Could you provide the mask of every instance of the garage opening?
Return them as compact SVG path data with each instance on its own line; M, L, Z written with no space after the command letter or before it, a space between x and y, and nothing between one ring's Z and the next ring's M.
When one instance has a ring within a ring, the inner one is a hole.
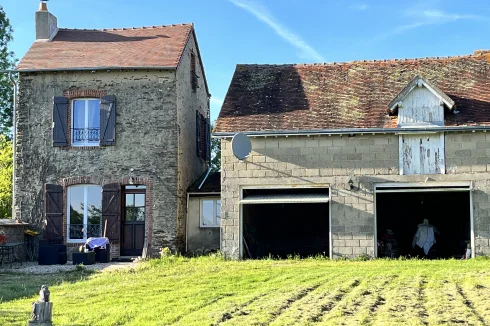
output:
M255 259L271 256L277 258L286 258L290 255L304 257L319 255L328 256L329 252L329 192L328 188L305 188L299 189L247 189L243 191L243 216L243 257Z
M466 249L471 248L470 192L466 189L446 191L442 188L420 189L416 191L409 189L398 189L397 192L376 194L377 237L378 257L389 257L396 258L401 256L425 258L432 259L461 258L466 254ZM432 243L432 234L435 241Z

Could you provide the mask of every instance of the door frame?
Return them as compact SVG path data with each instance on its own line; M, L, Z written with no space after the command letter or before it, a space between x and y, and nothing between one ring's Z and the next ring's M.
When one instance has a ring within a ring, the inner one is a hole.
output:
M471 258L475 258L475 241L473 209L473 181L437 182L428 182L420 183L416 182L412 183L394 182L374 183L373 188L374 217L374 248L375 258L378 258L377 245L377 200L376 202L377 193L391 193L398 192L402 193L413 192L450 192L454 191L459 192L469 192L470 220L470 230L471 252ZM401 190L395 188L397 188L408 188Z
M139 185L124 185L122 188L121 204L122 208L121 219L121 226L120 230L121 234L120 248L120 252L122 256L127 255L132 256L136 255L141 256L145 248L144 247L146 232L147 204L146 206L147 198L147 193L146 195L147 186L143 184ZM125 239L124 234L124 228L126 216L126 194L145 194L145 206L144 204L145 212L145 220L141 224L143 225L143 245L142 252L138 254L126 254L123 247ZM133 187L131 186L142 187L139 189L128 189L125 187Z

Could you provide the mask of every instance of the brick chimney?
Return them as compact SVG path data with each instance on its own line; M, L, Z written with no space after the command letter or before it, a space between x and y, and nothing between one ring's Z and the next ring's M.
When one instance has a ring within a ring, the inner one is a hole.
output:
M57 18L52 14L48 10L46 1L42 0L39 7L38 11L35 12L36 34L36 41L48 41L52 39L56 34L58 30L57 23Z

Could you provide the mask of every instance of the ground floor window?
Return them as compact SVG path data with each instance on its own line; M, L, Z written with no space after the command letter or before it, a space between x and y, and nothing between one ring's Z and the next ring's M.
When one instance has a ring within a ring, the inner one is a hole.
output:
M220 227L220 217L221 205L219 199L201 199L200 220L200 227Z
M102 233L102 190L101 186L95 185L76 185L68 188L67 199L68 214L67 215L67 238L69 242L84 242L87 238L94 237L100 237Z

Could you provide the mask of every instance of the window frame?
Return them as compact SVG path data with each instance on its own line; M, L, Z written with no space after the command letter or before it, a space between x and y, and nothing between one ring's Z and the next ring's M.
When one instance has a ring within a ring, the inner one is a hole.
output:
M99 119L99 140L96 142L88 142L90 141L78 142L79 143L74 142L74 114L75 108L74 103L77 101L85 101L85 128L89 129L88 128L88 119L89 115L88 104L90 100L94 100L98 101L99 107L99 116L100 116L101 102L101 98L91 97L84 97L80 98L75 98L70 101L71 115L70 120L71 124L70 133L70 145L73 147L90 146L94 146L99 147L101 140L100 132L101 128L100 123L100 117Z
M66 213L67 211L66 218L66 243L85 243L88 238L87 235L87 228L84 226L88 225L88 205L86 205L88 196L88 188L99 188L101 193L102 194L102 186L95 184L77 184L79 185L74 185L67 187L67 195L66 200L67 198ZM75 188L84 188L84 206L83 227L83 239L70 239L70 220L71 190L71 189ZM102 221L103 217L101 215L101 234L102 232ZM102 195L101 196L101 203L100 207L102 208Z
M201 198L200 201L200 228L218 228L220 227L220 223L217 223L218 216L221 222L221 215L219 211L219 216L216 214L218 213L217 208L217 203L219 200L220 204L220 208L221 206L221 200L218 196L213 198ZM204 201L212 201L213 203L213 224L211 225L204 225L203 220L203 205Z

